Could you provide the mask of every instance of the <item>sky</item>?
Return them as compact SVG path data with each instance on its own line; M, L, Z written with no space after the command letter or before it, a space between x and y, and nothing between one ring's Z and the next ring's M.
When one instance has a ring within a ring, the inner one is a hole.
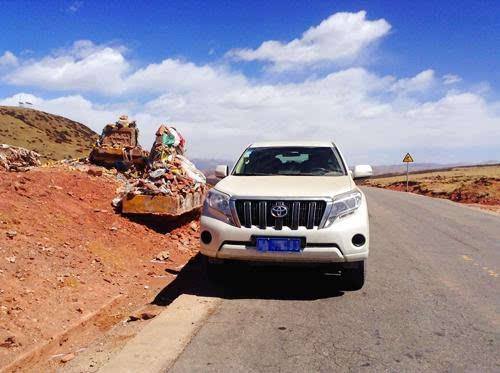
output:
M45 1L41 2L0 0L0 105L17 105L19 101L31 101L35 108L77 120L100 132L106 123L115 121L120 114L127 114L137 122L141 131L140 141L146 147L151 146L156 128L163 123L175 126L187 139L188 155L192 157L235 159L250 142L265 140L314 139L332 140L341 148L349 163L390 164L399 163L408 151L417 162L449 163L500 160L500 6L497 1L214 1Z

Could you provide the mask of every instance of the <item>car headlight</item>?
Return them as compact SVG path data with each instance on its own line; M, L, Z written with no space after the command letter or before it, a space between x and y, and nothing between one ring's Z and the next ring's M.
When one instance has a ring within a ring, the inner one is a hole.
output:
M202 214L205 216L211 217L224 222L231 225L235 225L234 223L230 206L230 197L226 194L213 189L208 192L204 204Z
M361 204L362 196L360 191L355 190L336 196L334 199L330 213L324 226L325 228L330 226L335 220L341 218L354 212Z

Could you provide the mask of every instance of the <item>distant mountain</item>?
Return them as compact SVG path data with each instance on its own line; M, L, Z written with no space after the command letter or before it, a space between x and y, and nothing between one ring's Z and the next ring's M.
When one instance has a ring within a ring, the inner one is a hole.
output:
M78 122L73 121L64 117L28 108L0 106L0 143L4 143L29 149L37 152L42 155L42 160L59 160L67 158L78 158L87 156L95 143L98 137L96 133L86 126Z
M195 164L198 169L202 171L206 174L213 174L214 171L217 165L227 165L232 166L232 162L227 160L219 159L210 159L196 158L192 158L191 161Z

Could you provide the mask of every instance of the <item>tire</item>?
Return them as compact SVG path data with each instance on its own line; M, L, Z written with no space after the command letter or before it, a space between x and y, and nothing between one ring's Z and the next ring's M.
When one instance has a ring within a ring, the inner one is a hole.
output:
M365 261L356 262L350 263L348 267L342 269L341 279L342 283L343 290L353 291L360 290L364 285L366 276L365 273L365 265L366 267Z

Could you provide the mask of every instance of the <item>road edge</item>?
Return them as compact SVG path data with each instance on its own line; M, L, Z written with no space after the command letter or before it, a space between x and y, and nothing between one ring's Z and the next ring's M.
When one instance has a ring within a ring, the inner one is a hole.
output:
M205 321L215 310L221 302L221 298L205 297L183 294L178 298L139 332L133 339L126 344L124 348L111 358L98 372L102 373L123 372L121 373L149 372L153 373L164 372L172 366L196 333L203 325Z

